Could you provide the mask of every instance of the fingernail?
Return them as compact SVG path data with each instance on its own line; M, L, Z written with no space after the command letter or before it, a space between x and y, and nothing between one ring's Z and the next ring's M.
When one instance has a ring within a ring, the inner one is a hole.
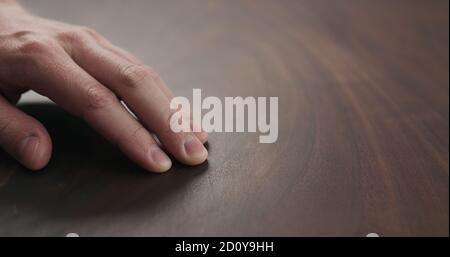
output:
M195 137L191 135L187 135L185 139L184 146L186 152L188 156L197 161L203 161L206 159L207 155L208 154L206 149L200 141Z
M19 145L19 149L18 156L19 160L25 164L27 166L31 166L33 165L33 161L35 157L39 144L39 138L36 136L32 135L24 138Z
M151 158L156 165L157 167L154 168L157 169L153 171L157 172L164 172L170 169L172 165L172 163L170 159L158 146L154 145L153 145L151 146L150 147L150 152Z

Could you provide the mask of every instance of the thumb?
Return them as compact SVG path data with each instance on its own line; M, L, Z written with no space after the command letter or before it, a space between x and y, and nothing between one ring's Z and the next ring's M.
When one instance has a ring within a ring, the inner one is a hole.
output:
M51 156L51 152L52 146L50 137L47 131L42 124L32 117L19 110L5 99L1 94L0 96L0 147L29 169L36 170L43 168L48 163Z

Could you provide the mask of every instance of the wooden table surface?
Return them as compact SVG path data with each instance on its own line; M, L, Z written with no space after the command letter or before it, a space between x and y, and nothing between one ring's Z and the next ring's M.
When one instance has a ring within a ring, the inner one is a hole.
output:
M372 231L382 236L449 236L449 4L447 0L414 1L330 0L311 1L210 1L202 0L146 1L87 1L27 0L22 3L37 14L94 28L118 45L136 54L159 71L177 95L192 96L192 88L202 88L204 95L224 96L279 96L279 140L273 144L260 144L255 133L217 133L210 136L208 162L195 168L175 164L171 171L162 175L149 174L133 164L83 123L50 104L25 103L22 108L42 121L53 137L54 151L50 164L41 172L27 171L1 151L0 156L0 236L63 236L71 232L84 236L306 236L364 236Z

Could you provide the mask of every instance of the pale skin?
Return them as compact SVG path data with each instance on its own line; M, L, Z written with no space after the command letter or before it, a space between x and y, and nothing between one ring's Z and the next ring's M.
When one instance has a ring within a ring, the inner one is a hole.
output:
M0 147L24 166L33 170L39 170L46 166L51 157L52 147L51 139L45 127L37 120L18 109L16 105L22 94L30 89L48 97L62 108L83 120L113 144L117 145L124 154L147 171L162 172L169 170L172 164L169 154L182 163L189 165L197 165L203 163L207 158L208 153L204 146L208 135L204 132L189 132L175 133L170 128L170 118L174 111L170 109L170 101L173 97L171 91L156 72L133 55L111 43L92 29L63 23L32 15L12 0L0 0ZM133 113L128 112L122 103L126 105ZM157 143L156 137L161 144Z

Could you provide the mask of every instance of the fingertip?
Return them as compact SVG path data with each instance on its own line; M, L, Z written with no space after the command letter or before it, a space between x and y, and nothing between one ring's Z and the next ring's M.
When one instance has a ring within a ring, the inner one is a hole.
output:
M170 158L155 144L150 146L149 151L149 158L150 164L148 170L152 172L161 173L167 172L172 166L172 162Z
M201 141L198 138L191 135L187 135L184 139L184 150L187 157L185 161L187 165L198 165L202 163L206 160L208 156L208 152Z
M21 163L26 167L32 170L39 170L45 167L48 163L51 157L51 140L47 139L45 135L32 134L24 137L21 141L19 145L19 151L18 158Z

